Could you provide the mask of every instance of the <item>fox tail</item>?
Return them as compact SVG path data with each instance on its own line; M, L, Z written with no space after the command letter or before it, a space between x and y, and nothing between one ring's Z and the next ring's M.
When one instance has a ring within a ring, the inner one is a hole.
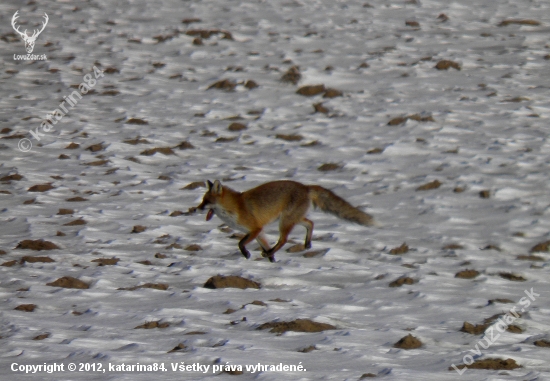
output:
M334 215L340 218L365 226L372 226L376 224L372 216L359 210L331 191L320 186L313 185L315 186L310 186L310 193L313 205L323 211Z

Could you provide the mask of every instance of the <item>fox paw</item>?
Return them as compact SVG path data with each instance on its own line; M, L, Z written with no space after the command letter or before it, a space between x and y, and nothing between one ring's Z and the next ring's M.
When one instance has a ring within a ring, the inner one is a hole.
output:
M245 251L242 251L243 256L247 259L250 259L250 255L251 256L249 251L247 250L243 250Z

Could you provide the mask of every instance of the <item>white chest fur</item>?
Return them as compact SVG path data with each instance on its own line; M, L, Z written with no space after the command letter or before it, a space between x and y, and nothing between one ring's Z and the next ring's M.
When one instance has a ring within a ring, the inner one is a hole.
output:
M245 232L249 232L245 228L238 224L236 215L224 209L219 207L215 207L214 210L215 214L225 223L230 227L233 229L239 230Z

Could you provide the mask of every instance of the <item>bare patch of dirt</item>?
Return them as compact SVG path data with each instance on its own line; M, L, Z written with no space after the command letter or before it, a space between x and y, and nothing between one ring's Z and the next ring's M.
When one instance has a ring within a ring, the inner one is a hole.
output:
M16 260L10 260L12 261L7 261L1 264L0 266L7 267L11 267L17 265L18 261Z
M98 258L91 261L91 262L98 263L98 266L100 266L115 265L121 260L118 258L112 257L114 258Z
M307 319L297 319L292 321L286 322L271 322L265 323L261 325L256 329L260 330L269 329L271 333L276 333L281 334L285 332L291 331L296 332L319 332L327 330L331 330L338 329L334 326L329 324L315 322L311 320Z
M535 255L520 255L515 258L519 260L536 261L545 261L545 259L543 257Z
M459 71L461 70L461 67L459 63L449 60L441 60L436 64L435 68L438 70L449 70L447 69L453 68Z
M119 288L118 290L134 291L139 289L146 288L152 289L165 291L169 288L169 284L157 283L146 283L146 284L125 288Z
M182 343L180 343L171 350L166 353L180 352L185 350L188 348Z
M88 201L88 199L87 199L79 196L75 196L77 197L70 198L65 201L72 202L81 202Z
M304 86L298 89L296 93L300 95L307 96L313 96L318 95L325 92L326 90L325 86L322 84L318 84L320 85L312 85Z
M228 79L224 79L214 83L207 88L207 90L214 89L216 89L228 91L232 91L236 88L237 84L235 82Z
M241 123L236 122L232 122L228 127L228 130L231 131L239 131L246 130L247 128L247 126Z
M286 252L291 253L295 253L300 252L306 250L304 244L295 244L286 250Z
M498 275L503 278L512 281L518 281L522 282L528 280L522 277L523 276L512 274L514 273L500 272Z
M396 255L406 254L409 250L409 246L405 243L404 242L401 246L393 248L389 251L389 254Z
M64 226L73 226L86 225L87 223L88 222L81 218L80 219L74 220L63 225Z
M435 180L433 181L420 186L415 189L417 191L423 191L435 189L439 188L442 184L442 183L437 180Z
M196 181L198 182L193 182L180 189L185 190L193 190L199 188L205 188L206 186L204 181Z
M545 347L550 348L550 341L546 340L538 340L534 342L534 345L540 347Z
M220 143L226 143L236 141L238 140L238 137L236 136L232 137L221 137L217 138L215 142Z
M146 226L139 225L135 225L137 226L134 226L131 232L135 234L144 232L147 228Z
M548 252L550 249L550 240L543 242L537 244L530 249L530 251L531 253L536 252Z
M510 303L514 303L514 301L510 299L504 298L495 298L497 299L492 299L488 301L489 306L490 305L498 303L508 304Z
M343 96L343 92L339 90L331 88L327 88L323 96L323 98L333 98Z
M123 141L124 143L132 145L145 144L150 144L150 142L148 140L141 138L139 136L133 139L130 139Z
M167 322L153 321L149 322L147 322L141 325L135 327L134 329L152 329L157 328L162 329L167 328L171 325Z
M85 149L92 152L97 152L105 149L105 146L104 148L103 143L99 143L90 146Z
M500 27L504 27L510 25L514 25L533 26L540 26L541 24L540 22L535 20L529 19L507 19L502 21L497 25Z
M292 134L288 135L284 134L278 134L277 133L276 138L279 139L287 141L300 141L304 139L304 137L298 134Z
M196 244L192 244L190 245L186 246L184 250L188 251L192 251L194 252L203 250L203 249L200 245Z
M27 312L33 312L36 308L37 306L34 304L22 304L14 308L14 310L22 311Z
M156 147L154 148L145 150L140 153L140 155L149 156L155 155L157 153L161 153L165 155L175 155L175 154L171 147Z
M40 335L35 336L32 340L43 340L50 337L50 334L49 333L45 333Z
M409 119L414 120L418 122L435 122L434 118L431 116L422 116L418 114L411 114L413 115L409 115L401 117L397 117L390 120L387 124L387 125L392 126L403 124L409 120Z
M301 74L298 66L291 66L293 67L289 68L287 72L281 77L281 81L283 82L287 82L291 83L295 85L299 82L301 78Z
M24 240L19 243L16 248L17 249L23 249L39 251L45 250L49 250L60 249L58 246L53 243L49 241L41 240Z
M24 177L19 174L15 173L15 174L8 175L1 178L0 177L0 181L19 181Z
M328 114L330 110L321 103L315 103L317 104L313 104L314 111L320 113Z
M261 284L257 282L238 276L229 276L217 275L212 277L207 280L203 287L212 289L227 288L238 288L242 289L251 288L259 289L261 286Z
M342 168L343 166L337 163L325 163L318 167L317 170L320 171L324 172L338 170Z
M490 198L491 193L490 190L483 190L479 192L480 199L481 198L486 199Z
M63 215L74 214L74 210L72 209L67 209L61 208L57 214L59 215Z
M61 278L60 278L53 282L47 283L46 285L54 287L70 288L81 289L89 289L89 285L86 283L76 278L70 276L66 276Z
M511 370L519 368L522 368L522 366L517 364L515 360L509 358L505 360L501 359L497 359L488 358L488 359L477 360L473 364L469 365L459 365L455 368L462 369L466 368L469 369L473 369L496 370ZM448 370L455 370L454 367L449 367Z
M28 190L28 192L45 192L55 188L50 184L52 183L47 183L45 184L39 184L31 186Z
M419 348L422 346L422 342L418 339L410 334L401 339L393 345L394 348L407 349L414 349Z
M465 248L462 245L458 244L449 244L447 245L446 245L441 249L446 250L460 250Z
M21 258L20 263L22 264L26 262L31 263L48 263L55 262L55 260L49 257L45 256L25 256Z
M389 283L389 287L400 287L404 285L411 285L417 282L413 279L409 277L401 277Z
M140 118L130 118L124 123L128 124L137 125L148 125L148 121L145 120Z
M472 279L476 277L480 274L478 271L471 269L467 269L458 272L455 274L455 278L470 279Z

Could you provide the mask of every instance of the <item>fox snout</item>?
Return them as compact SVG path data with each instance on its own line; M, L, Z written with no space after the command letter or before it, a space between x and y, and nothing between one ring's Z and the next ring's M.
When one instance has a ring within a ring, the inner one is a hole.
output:
M214 210L208 206L212 204L207 200L203 200L199 206L196 209L203 210L208 207L208 211L206 217L206 221L207 221L211 220L214 214Z

